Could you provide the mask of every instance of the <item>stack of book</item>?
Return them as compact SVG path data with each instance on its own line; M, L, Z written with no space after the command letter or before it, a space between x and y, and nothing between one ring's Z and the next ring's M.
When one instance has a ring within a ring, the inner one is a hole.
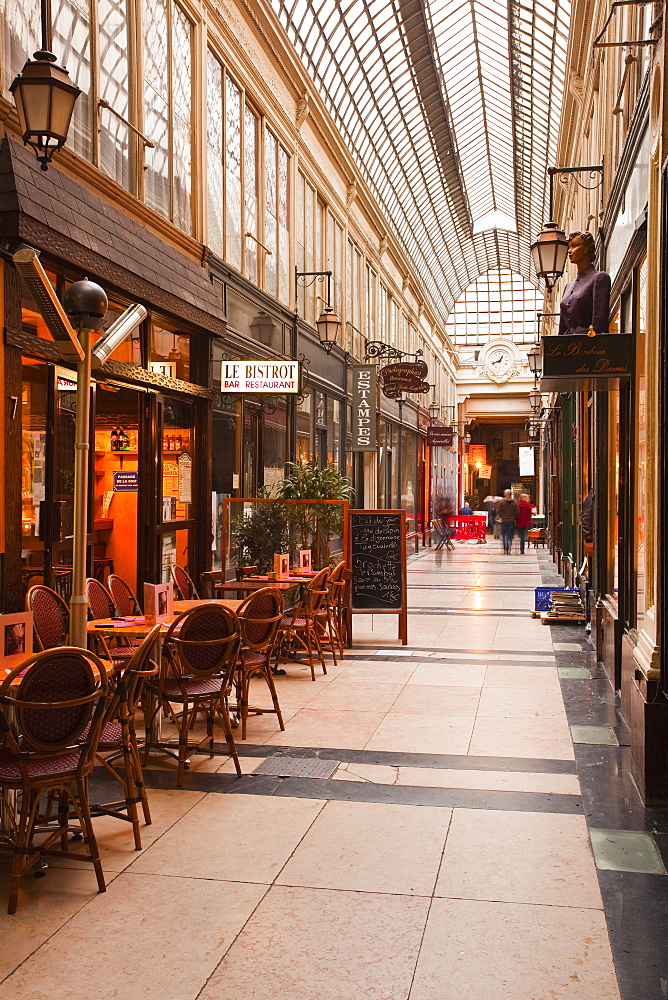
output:
M541 615L543 620L584 621L584 607L580 596L578 592L559 591L553 591L550 595L550 610Z

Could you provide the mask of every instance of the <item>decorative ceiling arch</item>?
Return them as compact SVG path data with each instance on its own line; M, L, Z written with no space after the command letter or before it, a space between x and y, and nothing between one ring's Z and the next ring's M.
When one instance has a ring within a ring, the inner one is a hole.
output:
M528 249L543 222L546 203L546 167L554 160L562 103L571 0L443 0L269 0L272 7L313 80L397 238L416 267L436 308L446 317L464 289L479 275L493 268L512 269L536 285Z

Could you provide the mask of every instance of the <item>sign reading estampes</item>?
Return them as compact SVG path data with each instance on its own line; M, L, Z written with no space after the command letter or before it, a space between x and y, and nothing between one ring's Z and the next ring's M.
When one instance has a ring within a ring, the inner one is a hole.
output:
M376 451L377 446L376 427L376 397L377 365L352 365L352 452L359 452Z
M246 394L259 393L296 393L300 392L299 361L271 361L237 360L221 362L221 393L242 393Z

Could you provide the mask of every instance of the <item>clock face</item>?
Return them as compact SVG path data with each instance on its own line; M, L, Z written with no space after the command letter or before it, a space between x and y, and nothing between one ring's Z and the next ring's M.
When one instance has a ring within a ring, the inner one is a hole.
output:
M504 372L510 367L511 361L510 357L506 351L496 349L488 356L488 364L490 368L496 372Z

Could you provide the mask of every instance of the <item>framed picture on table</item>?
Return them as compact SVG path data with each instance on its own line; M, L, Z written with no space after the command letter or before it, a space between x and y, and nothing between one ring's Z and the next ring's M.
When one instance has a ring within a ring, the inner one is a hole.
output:
M311 549L299 549L299 569L303 571L311 571L312 567L311 558Z
M288 580L290 577L290 557L289 553L274 553L274 572L275 570L277 580Z
M4 665L6 660L18 656L29 656L33 650L33 617L31 612L24 612L20 613L0 615L0 668Z

